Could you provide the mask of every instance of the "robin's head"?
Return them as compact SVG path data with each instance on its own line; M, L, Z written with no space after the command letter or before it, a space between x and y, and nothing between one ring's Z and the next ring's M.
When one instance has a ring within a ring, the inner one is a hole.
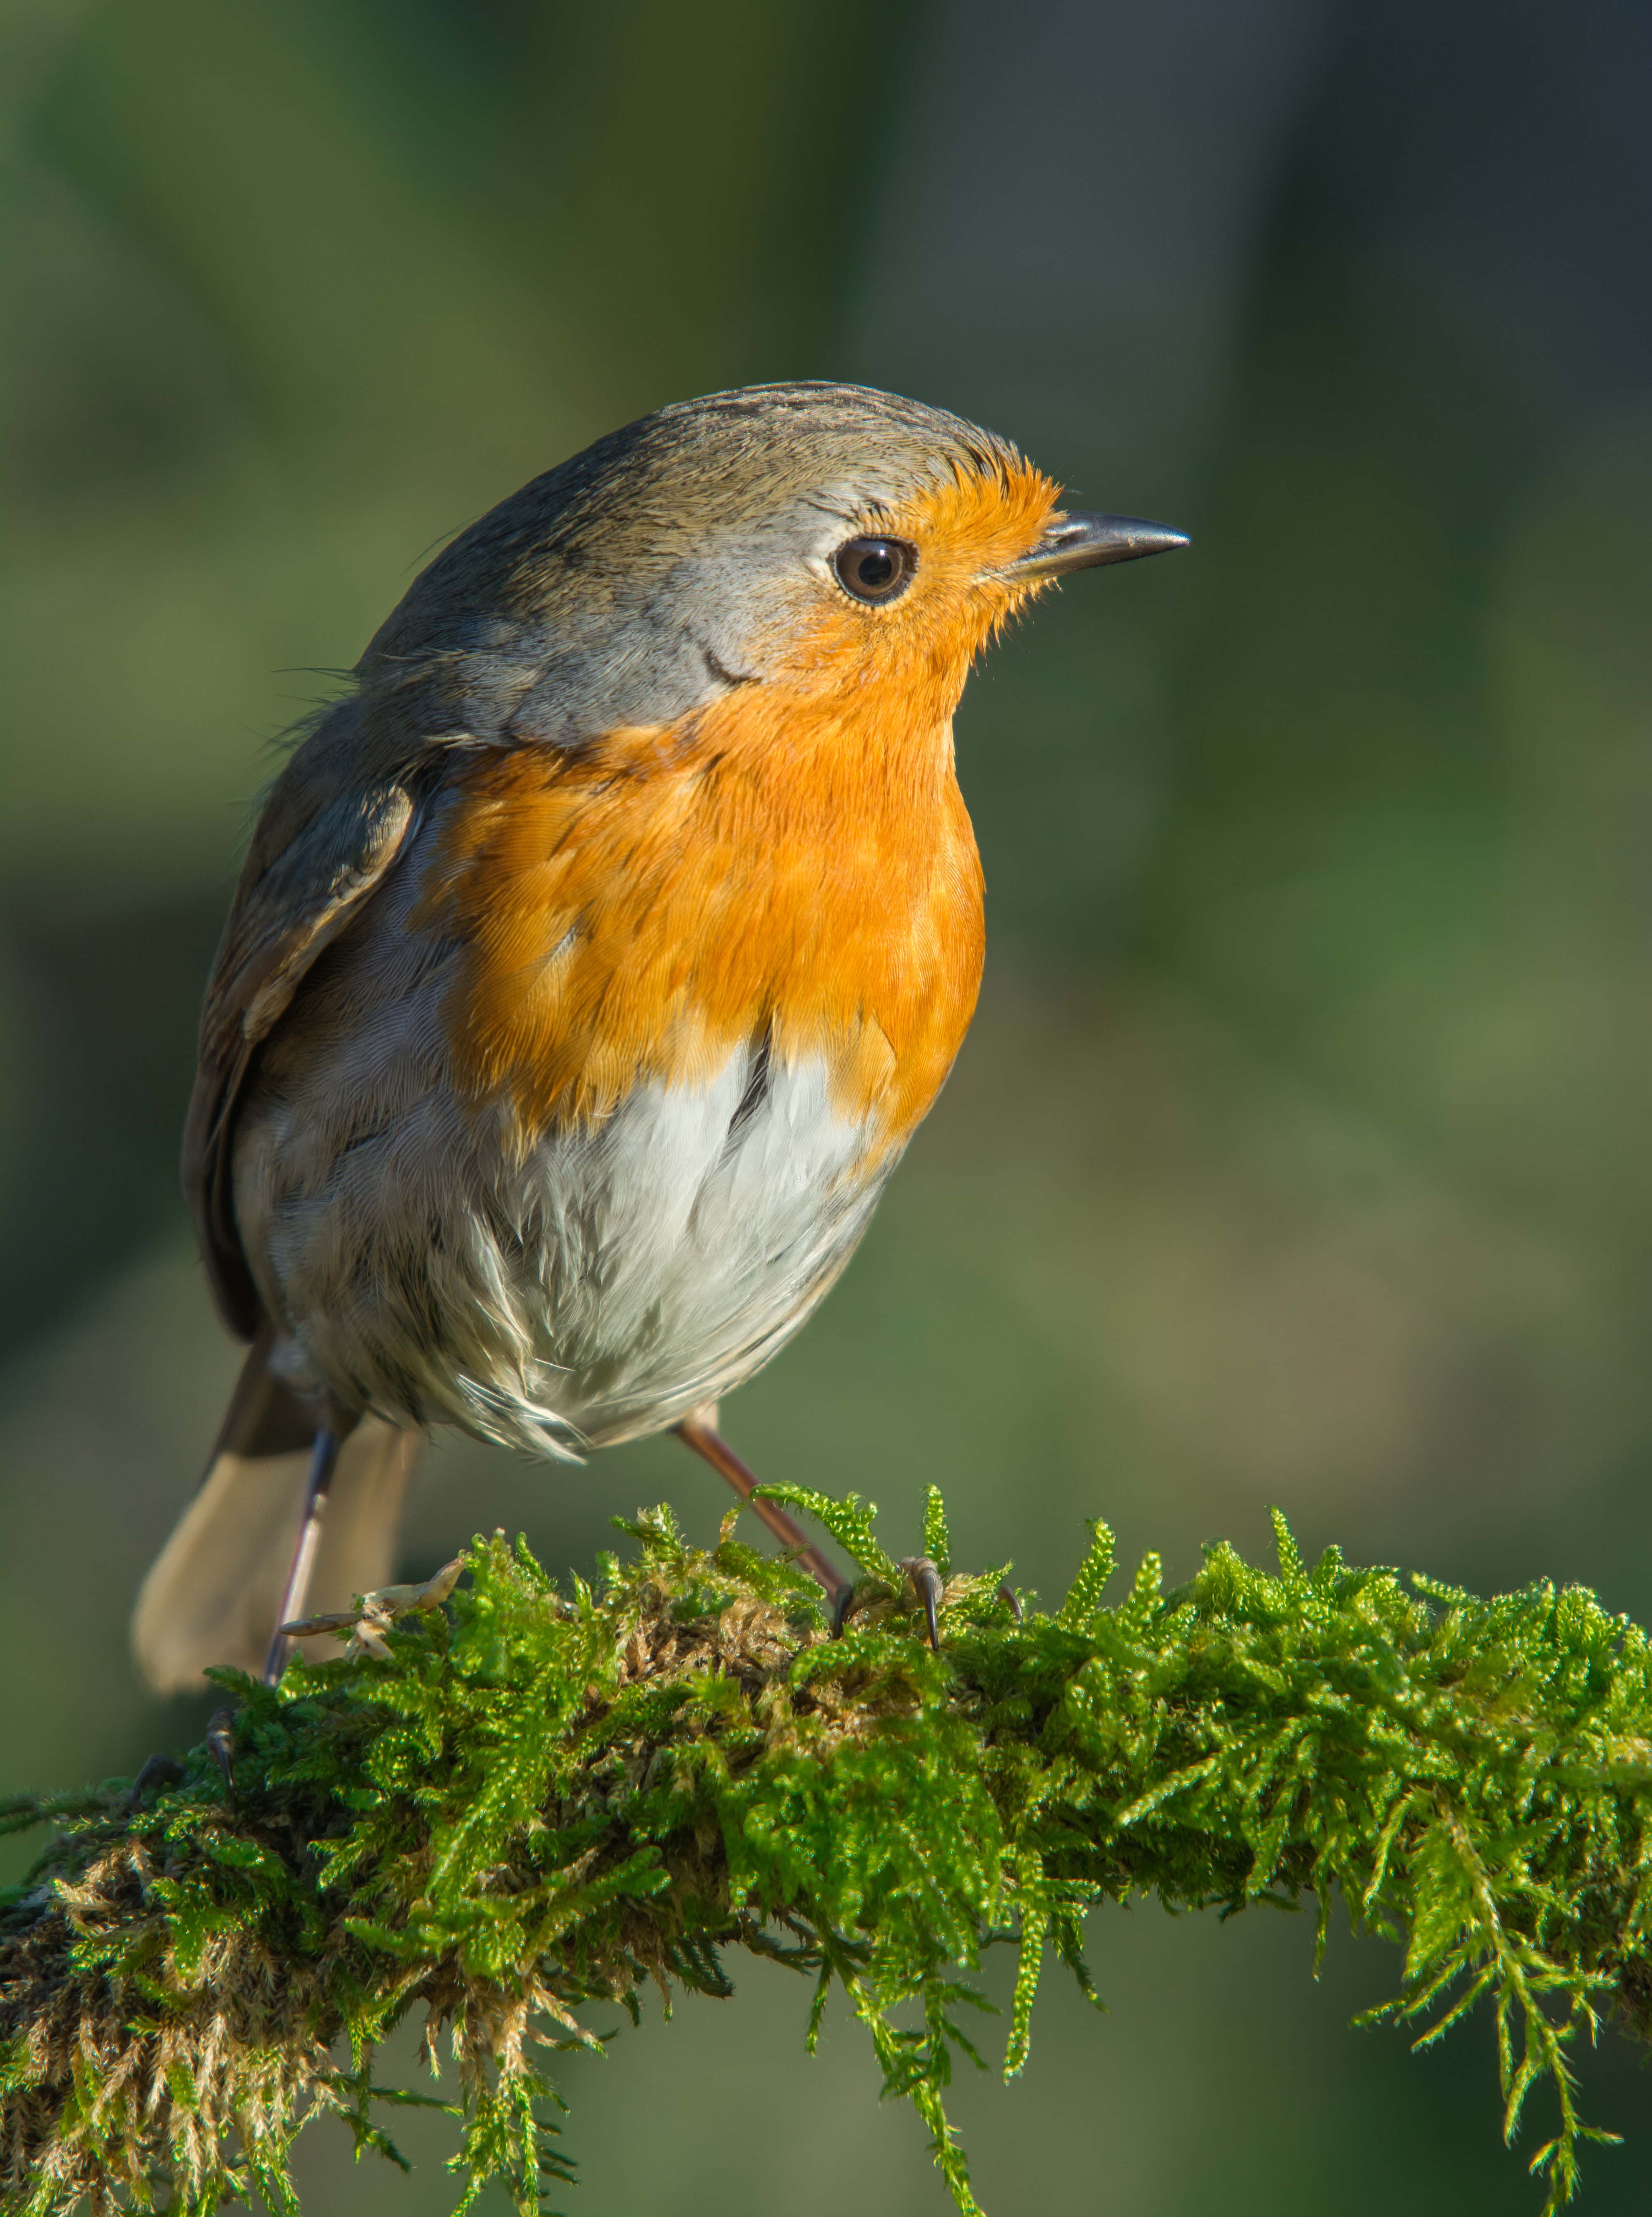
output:
M1186 543L1179 533L1130 519L1063 513L1057 488L1005 440L946 412L862 386L802 384L749 388L669 406L606 438L522 489L461 535L422 574L368 649L359 674L371 689L413 688L422 718L494 743L576 747L619 727L671 725L738 687L768 684L814 694L877 683L919 683L948 713L976 651L1022 602L1069 570L1129 559Z

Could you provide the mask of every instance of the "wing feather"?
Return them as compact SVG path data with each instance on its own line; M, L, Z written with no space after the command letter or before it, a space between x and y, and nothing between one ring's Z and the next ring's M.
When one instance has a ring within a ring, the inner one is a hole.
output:
M405 763L379 767L348 727L355 719L353 702L338 708L292 760L265 802L206 990L200 1028L197 1074L186 1127L182 1175L210 1281L225 1321L243 1339L255 1336L262 1312L235 1226L230 1172L235 1109L252 1059L316 960L385 878L404 846L419 809L415 781Z

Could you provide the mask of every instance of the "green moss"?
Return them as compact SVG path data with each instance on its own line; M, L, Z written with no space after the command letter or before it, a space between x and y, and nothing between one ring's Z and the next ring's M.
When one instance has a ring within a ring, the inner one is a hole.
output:
M815 1981L819 2010L838 1982L874 2041L889 2089L915 2103L958 2209L976 2208L942 2104L982 1949L1000 1940L1020 1949L1004 2069L1025 2066L1039 1970L1056 1956L1088 1992L1080 1932L1094 1902L1150 1892L1171 1905L1235 1910L1260 1897L1317 1896L1322 1948L1331 1899L1406 1949L1395 2013L1433 2036L1482 1997L1495 2016L1509 2133L1540 2079L1556 2121L1534 2159L1553 2209L1572 2195L1581 2140L1568 2043L1608 2010L1648 2031L1652 1708L1646 1636L1583 1592L1540 1586L1493 1602L1325 1558L1310 1572L1280 1519L1273 1575L1214 1547L1195 1581L1167 1595L1150 1556L1117 1607L1101 1606L1113 1547L1103 1526L1060 1609L1018 1621L995 1573L948 1582L939 1654L865 1504L774 1490L819 1517L866 1573L843 1636L830 1637L807 1578L736 1543L692 1550L662 1510L627 1527L637 1549L595 1591L559 1589L520 1543L478 1542L448 1611L406 1618L386 1634L390 1654L290 1669L278 1692L234 1678L233 1793L207 1748L193 1752L182 1782L134 1811L123 1788L8 1805L7 1827L52 1820L54 1839L0 1920L0 2166L8 2208L45 2217L81 2207L207 2213L255 2188L273 2211L296 2212L287 2157L297 2132L325 2113L398 2161L385 2121L414 2096L373 2082L375 2047L410 2012L450 2066L462 2209L496 2178L524 2212L546 2208L565 2177L544 2053L589 2038L584 2006L679 1985L724 1993L730 1949L777 1956ZM931 1492L922 1545L946 1568L946 1518Z

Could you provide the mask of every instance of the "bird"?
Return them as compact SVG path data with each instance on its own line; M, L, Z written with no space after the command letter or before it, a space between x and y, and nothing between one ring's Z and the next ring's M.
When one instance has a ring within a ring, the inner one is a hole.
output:
M1009 441L944 410L851 383L751 386L661 407L530 481L436 553L370 642L342 693L312 719L263 798L206 992L182 1176L216 1307L249 1351L201 1482L141 1587L132 1628L138 1664L157 1690L196 1687L211 1664L279 1677L305 1603L340 1609L385 1582L403 1491L420 1441L443 1425L552 1461L672 1430L749 1498L755 1480L718 1430L718 1406L799 1331L845 1268L905 1147L951 1070L975 1009L983 958L983 875L955 769L952 721L974 658L1025 606L1067 574L1187 546L1185 534L1141 519L1063 509L1060 487ZM832 1592L843 1581L775 1503L752 1505Z

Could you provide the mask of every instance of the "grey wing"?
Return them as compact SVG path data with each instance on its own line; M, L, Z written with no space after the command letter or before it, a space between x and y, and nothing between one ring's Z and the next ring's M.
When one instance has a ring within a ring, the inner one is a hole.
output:
M186 1125L182 1170L203 1260L224 1320L243 1340L255 1336L262 1312L236 1228L229 1171L234 1115L252 1058L321 952L384 878L404 848L417 812L417 800L406 775L378 769L352 742L353 703L334 713L288 765L268 798L240 880L206 995L200 1028L197 1073Z

